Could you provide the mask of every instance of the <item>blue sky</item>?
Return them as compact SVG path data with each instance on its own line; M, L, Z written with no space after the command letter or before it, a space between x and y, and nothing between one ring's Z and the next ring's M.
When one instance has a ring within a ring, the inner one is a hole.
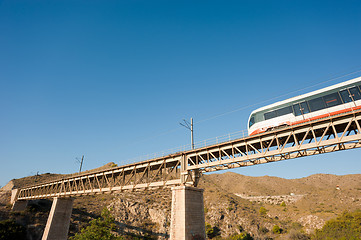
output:
M0 185L4 185L11 179L41 173L72 173L79 169L75 158L85 155L84 169L91 169L112 161L120 165L127 163L133 158L189 144L190 132L178 124L184 119L195 118L195 142L246 129L247 120L250 112L257 107L343 81L361 75L361 25L361 1L332 1L148 1L41 1L1 0L0 5L0 181ZM361 166L360 157L361 149L347 151L233 170L251 176L269 175L290 178L297 178L316 173L349 174L360 173ZM285 96L281 95L310 86L310 88ZM323 82L341 76L345 76L328 82Z

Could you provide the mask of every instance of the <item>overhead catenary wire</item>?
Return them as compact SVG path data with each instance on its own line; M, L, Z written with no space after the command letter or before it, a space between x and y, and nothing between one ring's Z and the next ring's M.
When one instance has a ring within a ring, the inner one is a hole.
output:
M329 82L348 76L356 73L361 72L361 69L351 73L345 74L341 76L332 78L322 82L317 83L307 87L292 91L269 99L252 104L245 106L226 112L216 115L210 117L206 119L201 120L196 122L197 124L201 123L226 115L243 110L265 103L293 94L299 92L312 88L325 83Z
M237 112L266 103L272 101L300 92L326 83L331 82L344 77L349 76L353 74L360 73L361 69L358 69L358 70L335 77L333 77L324 81L319 82L315 84L296 90L285 93L272 98L255 103L240 107L233 110L214 115L204 119L197 121L194 122L195 124L199 124L230 114ZM158 134L150 136L150 137L134 142L133 144L147 141L176 131L180 130L180 126L175 128L169 129L162 132Z

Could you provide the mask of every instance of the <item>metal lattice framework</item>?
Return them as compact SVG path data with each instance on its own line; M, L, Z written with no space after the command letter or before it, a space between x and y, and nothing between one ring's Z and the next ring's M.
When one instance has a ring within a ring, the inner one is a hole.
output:
M238 139L185 152L181 152L163 157L96 172L83 174L19 189L17 199L20 200L69 196L117 191L142 189L174 186L184 184L197 185L201 173L273 162L290 159L361 147L361 111L322 119L261 134Z
M176 185L180 185L180 154L172 156L168 156L163 158L145 161L133 164L113 168L92 173L83 174L27 187L19 190L17 198L20 200L71 196L89 194L110 192L114 191L133 190Z
M360 126L361 116L361 112L355 112L345 115L337 116L282 129L275 131L244 138L237 141L230 142L195 150L194 152L186 154L187 160L187 171L195 170L203 172L207 172L273 162L301 157L320 154L342 150L357 148L361 147L361 131Z

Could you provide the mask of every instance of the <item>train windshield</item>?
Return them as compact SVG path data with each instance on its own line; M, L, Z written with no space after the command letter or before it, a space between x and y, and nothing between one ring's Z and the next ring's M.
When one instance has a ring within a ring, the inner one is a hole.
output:
M254 116L252 116L249 121L249 127L251 127L255 122Z

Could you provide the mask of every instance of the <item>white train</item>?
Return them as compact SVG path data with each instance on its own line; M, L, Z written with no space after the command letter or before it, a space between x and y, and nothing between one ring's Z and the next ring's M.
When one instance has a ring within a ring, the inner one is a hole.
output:
M253 135L272 130L286 126L290 126L310 121L359 109L361 109L361 76L347 81L305 94L272 104L253 111L249 117L248 126L248 134Z

